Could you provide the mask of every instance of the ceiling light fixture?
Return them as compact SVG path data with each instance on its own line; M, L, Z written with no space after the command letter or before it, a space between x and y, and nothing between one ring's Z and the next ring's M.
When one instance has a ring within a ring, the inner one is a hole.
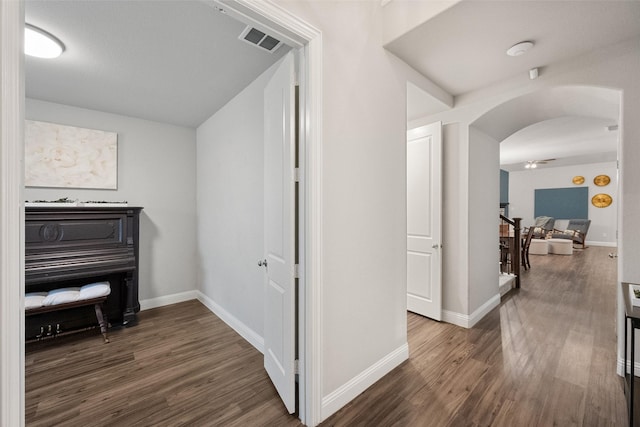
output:
M534 46L534 43L530 41L524 41L516 44L511 47L506 51L507 55L512 56L519 56L523 54Z
M39 28L29 24L25 24L25 43L24 50L27 55L36 57L49 59L59 57L64 52L65 48L64 44L61 41L51 34Z
M533 160L527 161L527 163L523 166L527 169L533 169L537 168L539 164L543 164L543 165L556 160L555 158L551 158L547 159L537 160Z

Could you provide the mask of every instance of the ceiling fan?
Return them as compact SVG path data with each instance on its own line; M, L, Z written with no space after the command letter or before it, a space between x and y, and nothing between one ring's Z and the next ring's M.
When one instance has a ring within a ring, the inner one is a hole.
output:
M537 168L537 165L542 164L546 164L557 159L554 158L549 158L551 159L537 160L528 160L524 167L527 169L533 169Z

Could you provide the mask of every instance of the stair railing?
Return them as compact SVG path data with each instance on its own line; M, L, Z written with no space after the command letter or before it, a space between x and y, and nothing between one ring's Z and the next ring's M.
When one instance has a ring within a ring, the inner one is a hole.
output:
M516 288L520 288L521 245L521 222L522 218L515 218L511 219L500 214L500 236L501 252L504 252L504 245L506 245L508 258L501 257L501 261L507 261L501 263L501 272L515 275Z

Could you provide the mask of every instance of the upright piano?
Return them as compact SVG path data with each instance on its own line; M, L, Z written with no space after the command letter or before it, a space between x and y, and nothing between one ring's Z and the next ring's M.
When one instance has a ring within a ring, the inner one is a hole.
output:
M93 282L108 281L111 287L111 293L103 306L110 324L130 326L136 323L136 314L140 309L138 294L139 256L139 218L142 207L114 206L89 206L51 206L25 207L25 292L48 292L55 289L70 287L79 287ZM91 307L78 307L68 310L54 311L25 317L25 331L27 340L39 337L44 326L57 325L57 332L61 333L96 326L96 316Z

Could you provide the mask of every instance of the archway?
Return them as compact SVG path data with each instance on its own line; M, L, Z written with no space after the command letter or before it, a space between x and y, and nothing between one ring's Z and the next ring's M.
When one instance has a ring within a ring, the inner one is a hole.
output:
M517 174L529 173L522 166L528 160L555 158L549 169L566 169L568 178L557 184L557 187L571 187L576 185L570 181L574 171L582 170L586 181L583 186L590 186L589 198L593 197L593 186L594 170L589 170L588 164L609 164L611 177L616 188L609 187L606 192L612 194L616 202L606 210L589 206L589 216L594 221L587 237L595 245L622 247L623 235L618 230L621 216L620 209L623 193L619 189L623 165L618 162L622 148L622 140L617 131L622 119L622 91L605 87L568 85L548 88L518 96L491 108L469 124L469 150L479 139L478 135L491 139L500 146L512 144L507 155L501 155L503 163L494 158L492 162L470 166L470 170L477 168L486 172L498 165L507 166ZM524 217L523 225L531 225L534 216L533 193L535 183L531 183L526 196L516 202L511 216ZM533 149L531 143L539 140L534 135L550 136L554 130L564 135L552 144ZM585 141L585 135L578 131L581 126L588 128L593 141ZM618 333L618 357L619 361L623 340ZM518 154L518 143L523 144ZM619 305L618 313L623 309Z
M515 177L531 171L524 168L526 163L540 159L554 159L536 170L539 175L543 170L550 171L552 167L556 176L560 177L559 168L580 175L588 175L591 168L585 165L607 163L608 174L616 174L616 164L619 141L617 130L620 119L621 92L617 90L607 88L584 86L559 86L538 91L517 97L501 104L488 111L471 123L469 127L479 131L500 143L500 168L509 172ZM592 241L608 246L615 246L617 190L609 188L616 202L607 211L590 206L589 215L594 217L590 237ZM510 216L522 217L525 225L531 225L534 216L533 195L528 192L526 196L509 201ZM576 185L569 180L564 180L556 185L548 182L545 188L568 187ZM470 145L474 143L474 132L470 131ZM587 181L582 186L590 186L593 175ZM595 194L592 187L589 192ZM529 180L534 175L528 174ZM614 183L617 177L613 175Z

